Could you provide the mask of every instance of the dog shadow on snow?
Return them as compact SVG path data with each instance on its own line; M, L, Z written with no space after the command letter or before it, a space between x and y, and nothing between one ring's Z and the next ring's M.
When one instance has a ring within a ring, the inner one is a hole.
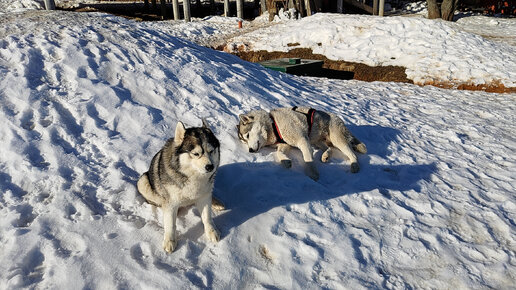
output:
M397 155L391 149L397 146L388 146L397 139L399 133L395 129L377 126L364 126L356 127L348 126L355 135L368 146L368 154L357 154L360 166L360 171L354 174L350 172L348 160L344 161L342 154L337 154L326 164L320 162L322 151L316 151L314 158L321 177L317 182L305 176L301 153L297 150L292 150L289 154L293 162L292 169L286 169L276 162L270 162L252 163L248 162L228 164L219 167L215 183L214 195L225 203L226 210L216 214L214 220L221 233L222 240L234 228L239 226L254 217L264 213L274 208L310 202L322 201L349 194L353 194L375 190L387 198L391 198L390 191L405 191L412 190L416 192L421 192L420 181L429 179L431 174L436 170L435 164L387 165L375 165L370 162L372 156L385 160L390 154ZM202 225L197 229L190 229L185 235L195 237L202 234ZM257 154L271 154L274 149L263 149L262 153ZM247 148L242 147L243 151Z
M435 164L379 165L371 164L372 155L376 159L386 160L388 156L399 154L390 148L396 148L398 130L379 126L348 126L352 132L368 146L368 154L357 154L361 168L359 172L354 174L350 172L348 161L343 159L343 155L339 152L326 164L320 162L321 150L315 152L316 165L320 173L320 178L317 182L312 180L304 174L304 166L300 152L296 150L292 150L289 155L293 161L292 169L285 169L277 162L248 163L250 162L228 164L220 167L218 171L215 184L214 195L223 201L226 206L226 210L215 217L215 222L219 227L223 238L234 228L244 223L249 219L264 213L274 208L309 202L326 200L349 194L371 191L376 189L386 198L391 199L390 191L405 191L412 190L416 192L421 192L420 181L429 180L430 176L436 169ZM266 149L262 154L269 154L274 150Z

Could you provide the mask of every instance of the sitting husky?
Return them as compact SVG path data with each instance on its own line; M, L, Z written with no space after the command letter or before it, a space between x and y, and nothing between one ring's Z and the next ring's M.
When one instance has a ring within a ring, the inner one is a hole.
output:
M212 193L216 171L219 165L220 153L219 141L203 119L203 127L190 128L186 129L182 122L177 123L174 138L169 139L164 146L152 159L149 170L141 175L137 183L138 191L148 202L162 208L163 214L164 237L163 244L164 250L169 253L173 251L177 245L176 228L176 220L178 208L184 206L195 204L201 215L205 233L209 240L216 243L219 239L220 235L213 222L211 205L212 201Z
M268 113L263 110L252 111L246 114L239 115L240 120L237 129L240 140L247 144L249 152L256 152L264 146L277 145L277 156L283 166L290 168L293 162L285 155L291 146L299 148L307 165L306 170L307 175L314 180L318 180L319 174L313 162L313 152L312 145L324 150L321 159L322 163L328 161L335 146L351 161L351 172L355 173L359 171L358 159L352 150L362 153L367 153L366 146L350 133L341 119L334 114L324 112L305 107L295 107L291 108L277 108Z

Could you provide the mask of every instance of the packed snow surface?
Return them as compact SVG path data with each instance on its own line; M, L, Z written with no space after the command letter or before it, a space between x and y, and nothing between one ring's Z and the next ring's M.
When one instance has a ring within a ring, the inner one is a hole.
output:
M277 25L243 34L233 38L227 46L228 51L244 50L287 51L296 48L310 48L316 54L321 54L332 60L340 60L363 63L372 66L381 66L394 65L406 67L407 77L418 84L444 83L449 84L473 84L477 85L502 83L505 87L516 87L516 47L503 43L487 40L479 35L466 32L445 21L411 17L374 17L362 15L325 14L320 13L300 20L284 22ZM512 19L508 24L514 32L516 28L516 20Z
M140 23L107 15L33 11L20 14L4 14L0 20L0 185L0 288L90 289L191 288L239 289L258 288L306 289L408 289L483 288L510 289L516 279L516 175L516 95L448 90L406 84L331 80L291 76L268 70L225 53L214 51L173 35L174 26ZM179 246L174 253L166 254L161 247L162 235L161 211L144 202L135 189L136 180L173 131L178 120L197 127L205 117L222 143L222 163L217 175L214 194L226 204L227 210L216 212L214 220L223 237L216 245L205 239L198 212L192 208L181 210L178 219ZM288 171L277 164L272 149L251 155L235 134L238 114L257 108L267 109L302 104L341 115L355 135L368 146L368 154L359 156L360 173L350 174L348 161L337 157L328 164L316 163L322 177L317 183L305 176L299 152L293 151L294 167ZM402 29L401 24L423 32L429 23L422 21L383 20L383 29ZM496 45L472 35L472 39L480 51ZM397 56L425 64L425 56ZM478 65L465 61L465 69L473 70ZM326 22L336 31L342 26Z

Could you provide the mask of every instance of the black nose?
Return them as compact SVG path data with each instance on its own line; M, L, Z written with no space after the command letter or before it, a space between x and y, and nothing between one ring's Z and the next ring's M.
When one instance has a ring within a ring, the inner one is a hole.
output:
M249 148L249 152L252 153L256 152L255 151L253 148Z
M214 165L213 164L209 164L205 166L205 168L207 172L210 172L214 169Z

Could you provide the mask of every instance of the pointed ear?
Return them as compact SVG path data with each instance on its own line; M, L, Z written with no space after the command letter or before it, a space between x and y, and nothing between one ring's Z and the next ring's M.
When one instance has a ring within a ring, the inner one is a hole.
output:
M175 132L174 143L179 144L181 144L183 141L185 134L186 129L184 125L181 121L179 121L176 126Z
M205 118L202 118L202 124L203 128L206 128L211 130L211 129L208 124Z
M245 125L253 121L254 119L254 117L249 115L241 114L240 116L239 114L240 122Z

